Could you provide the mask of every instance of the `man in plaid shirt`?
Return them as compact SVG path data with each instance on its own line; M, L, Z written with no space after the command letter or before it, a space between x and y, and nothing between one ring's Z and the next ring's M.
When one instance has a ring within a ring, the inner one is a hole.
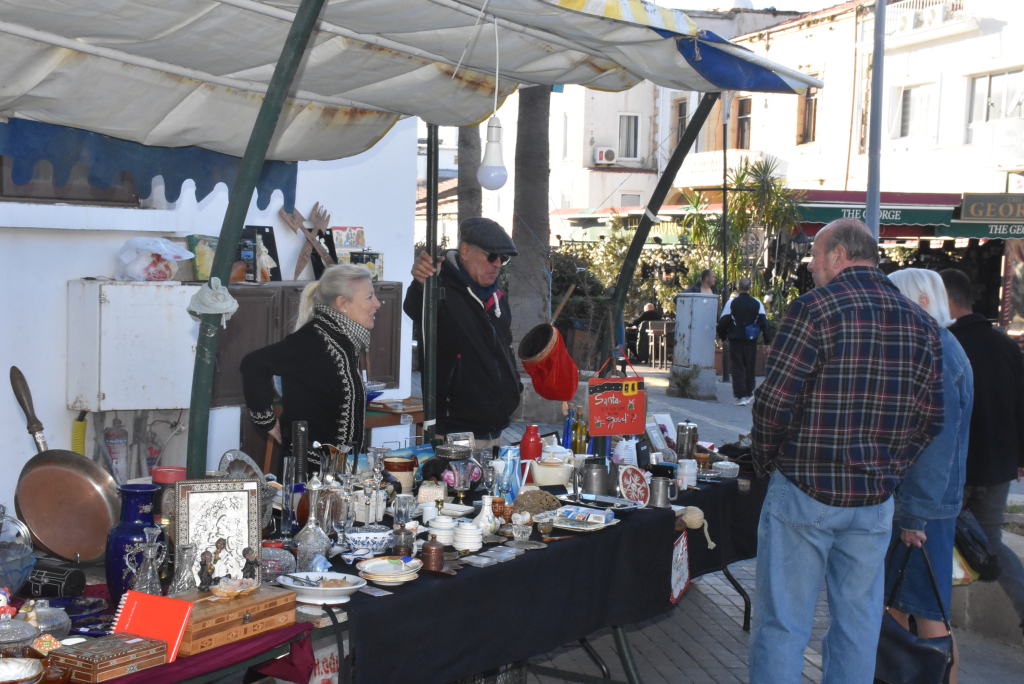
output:
M785 314L770 353L764 383L756 390L753 405L753 460L758 476L772 475L759 526L754 625L751 635L749 664L750 684L800 682L818 594L825 579L832 622L823 640L823 684L872 682L883 609L884 558L890 538L893 510L892 494L907 468L942 427L943 407L940 343L935 323L922 308L903 297L878 267L878 243L862 222L843 218L824 227L815 238L809 268L818 287L794 301Z

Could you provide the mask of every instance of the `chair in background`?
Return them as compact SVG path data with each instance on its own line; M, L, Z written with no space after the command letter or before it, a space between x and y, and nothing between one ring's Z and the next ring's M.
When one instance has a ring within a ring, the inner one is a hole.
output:
M664 347L663 342L668 324L675 322L667 321L651 321L648 344L648 361L652 368L664 368L664 359L663 355Z

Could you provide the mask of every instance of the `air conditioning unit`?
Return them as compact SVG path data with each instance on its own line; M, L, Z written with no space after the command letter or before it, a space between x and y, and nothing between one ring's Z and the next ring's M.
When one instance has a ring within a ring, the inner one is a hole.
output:
M903 34L911 31L918 27L920 22L920 10L907 10L899 14L896 19L895 26L895 33L899 34Z
M596 147L594 151L594 164L614 164L617 156L614 148L606 147Z
M925 9L920 11L920 23L923 28L928 28L940 25L948 20L950 13L950 6L947 4L934 5Z

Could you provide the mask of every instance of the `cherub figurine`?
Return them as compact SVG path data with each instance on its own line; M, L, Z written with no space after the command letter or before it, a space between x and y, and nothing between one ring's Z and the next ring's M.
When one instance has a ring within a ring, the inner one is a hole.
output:
M214 554L207 550L202 553L199 574L199 580L198 591L205 593L210 592L210 586L216 582L214 575L215 569L213 563Z
M5 614L9 615L12 618L16 616L19 610L10 606L10 593L8 587L2 587L0 590L0 615Z
M243 549L242 554L246 561L242 570L242 577L245 579L256 579L258 565L260 561L257 559L255 551L250 546Z

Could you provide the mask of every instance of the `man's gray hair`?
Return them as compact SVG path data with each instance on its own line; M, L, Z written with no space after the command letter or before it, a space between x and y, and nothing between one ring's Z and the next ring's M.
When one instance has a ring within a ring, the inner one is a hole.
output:
M741 292L749 292L753 283L749 277L744 276L738 280L738 290Z
M828 254L835 250L840 245L844 247L848 259L854 261L870 261L877 266L878 260L878 242L866 225L857 219L844 218L835 220L824 227L823 231L828 230L824 253Z

